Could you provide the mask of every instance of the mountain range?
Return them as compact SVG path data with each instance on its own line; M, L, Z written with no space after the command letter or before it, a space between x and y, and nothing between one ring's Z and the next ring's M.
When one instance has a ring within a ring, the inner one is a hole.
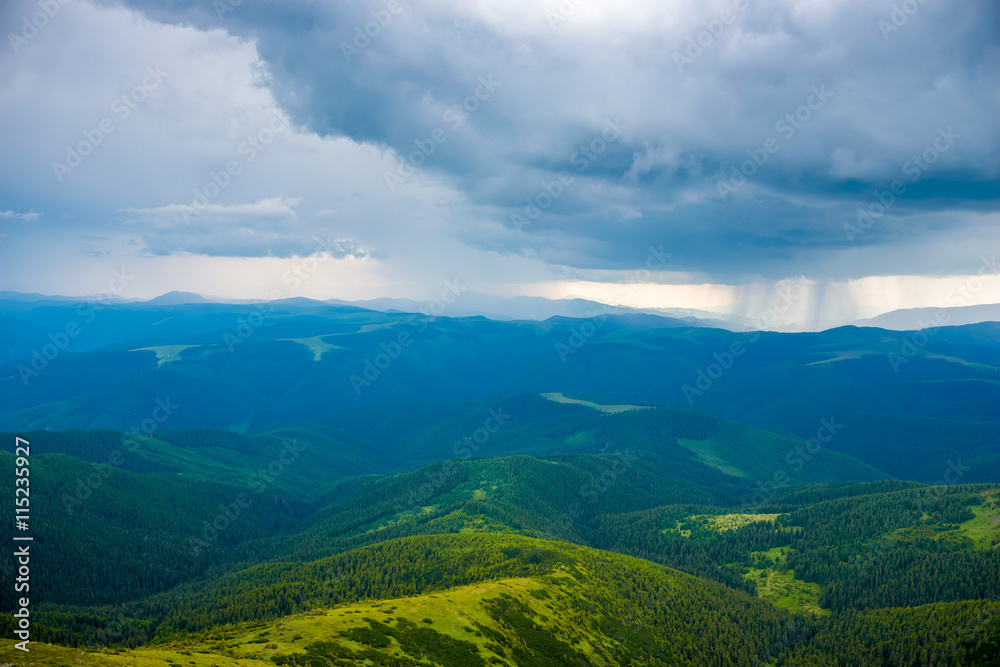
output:
M632 312L510 320L385 311L299 299L225 304L172 293L147 303L0 300L0 439L31 443L33 575L33 665L158 665L710 665L996 664L1000 651L1000 383L1000 323L982 323L908 331L852 326L811 333L732 331L649 313ZM21 665L22 653L0 642L0 661ZM6 636L12 636L15 600L4 596ZM0 567L4 582L16 577L9 558ZM6 477L4 497L14 498L14 477ZM13 469L16 457L5 450L0 459Z
M761 328L763 323L732 314L685 308L640 308L609 304L582 298L553 299L526 296L504 297L459 290L457 294L451 295L445 309L439 314L451 317L471 317L480 316L499 321L524 320L542 321L554 317L587 318L602 314L649 314L683 321L688 326L701 326L737 331L753 331ZM1000 321L1000 304L903 309L887 312L874 317L831 324L828 329L846 325L903 331ZM57 296L0 291L0 301L19 302L30 304L44 301L69 303L90 302L157 305L216 304L260 304L262 300L207 297L196 293L175 291L150 299L126 299L105 294L80 297ZM300 304L351 306L381 312L421 313L430 315L431 302L400 298L383 298L349 301L338 299L317 300L298 297L294 301ZM776 330L795 331L794 327L786 325Z

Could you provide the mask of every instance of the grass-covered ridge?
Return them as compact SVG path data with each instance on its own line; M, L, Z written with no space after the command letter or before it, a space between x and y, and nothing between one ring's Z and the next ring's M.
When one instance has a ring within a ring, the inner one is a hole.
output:
M456 631L449 618L463 618L458 638L482 645L477 653L489 655L483 637L521 657L500 664L577 664L550 660L544 656L559 655L574 662L580 656L599 656L607 664L668 664L684 659L699 664L748 664L765 662L786 652L794 639L808 632L807 624L763 601L709 582L639 559L563 543L502 534L463 534L413 537L377 544L313 563L261 566L225 577L209 587L196 586L152 598L134 616L152 622L155 639L143 649L174 650L181 646L193 654L210 644L226 655L267 654L309 652L307 640L339 642L350 629L351 651L374 633L401 640L384 627L339 621L350 616L371 617L381 624L391 616L393 632L407 634L400 626L421 628L425 618L436 632ZM324 633L307 634L304 628L286 634L267 629L256 634L263 640L250 648L247 641L233 643L250 624L287 624L291 615L331 607L336 611L319 613L336 621ZM384 649L385 640L377 637L367 646ZM403 599L383 604L378 614L372 601ZM474 630L465 637L464 625ZM282 637L298 644L277 642Z
M783 665L801 667L867 664L921 664L932 654L940 664L988 667L1000 654L1000 602L939 603L915 608L852 612L818 620L797 617L729 589L638 560L574 546L510 536L469 536L438 537L440 563L492 561L478 576L507 569L533 572L529 576L489 577L472 584L445 586L440 578L422 593L404 596L378 595L274 618L211 626L196 632L172 632L140 648L85 651L36 644L29 664L50 667L85 665L96 667L191 665L196 667L335 666L352 667L356 665L474 667L503 664L512 667L663 665ZM419 573L426 587L429 539L410 538L391 545L404 566L394 575L405 578ZM367 578L375 580L388 564L368 547L348 555L356 562L367 562ZM23 654L16 653L10 640L0 643L0 660L20 664ZM490 542L497 551L475 558ZM341 574L338 580L355 579L357 574ZM250 580L260 573L245 573Z

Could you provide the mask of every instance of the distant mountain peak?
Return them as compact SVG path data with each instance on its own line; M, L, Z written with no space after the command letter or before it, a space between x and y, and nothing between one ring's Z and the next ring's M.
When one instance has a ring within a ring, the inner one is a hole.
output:
M979 304L967 306L929 307L902 309L891 311L871 318L855 321L854 325L865 327L875 327L892 330L907 331L946 326L959 326L1000 321L1000 304Z
M201 303L212 303L212 301L196 293L177 291L172 291L144 302L145 304L168 305L192 304Z

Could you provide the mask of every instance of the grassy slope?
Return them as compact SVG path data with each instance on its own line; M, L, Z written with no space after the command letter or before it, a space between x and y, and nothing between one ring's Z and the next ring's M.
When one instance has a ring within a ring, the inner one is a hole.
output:
M549 666L591 660L596 664L665 664L687 658L696 664L744 664L772 659L785 652L788 640L806 633L805 625L766 603L723 587L641 560L567 544L506 535L455 535L406 539L366 548L323 562L288 568L253 570L231 576L215 590L195 591L169 627L177 627L193 619L211 617L240 590L253 590L255 598L299 597L299 613L260 623L270 615L257 608L235 613L240 624L165 635L161 643L115 657L103 657L107 664L179 664L212 665L212 659L200 651L220 656L216 664L232 664L223 657L312 653L336 655L338 650L314 644L318 640L333 642L355 653L366 649L359 642L372 634L353 630L367 627L417 643L409 658L433 658L449 666L485 664L471 658L466 662L445 660L445 656L469 647L435 635L439 633L478 645L480 658L499 657L502 664ZM335 584L347 599L331 609L312 613L323 596L316 594L334 571ZM400 652L399 644L375 638L374 645L387 642L390 654ZM59 665L66 653L35 664ZM365 617L381 622L391 619L390 627L369 624ZM347 662L334 664L360 664L357 654ZM390 591L410 592L408 598ZM384 581L385 589L371 586Z
M997 596L995 558L1000 551L1000 522L993 523L1000 513L993 499L998 496L996 485L919 489L898 481L836 487L820 485L783 492L761 513L733 513L722 508L674 505L628 514L602 516L593 545L640 556L713 579L713 572L736 572L770 602L797 613L825 615L835 602L826 598L831 586L840 586L839 604L893 607L905 588L914 591L915 604ZM896 578L871 578L871 568L895 571ZM845 598L844 586L855 591Z
M766 600L778 608L787 610L793 613L808 614L814 614L818 616L827 616L831 613L818 605L823 594L820 585L795 579L794 571L769 568L765 569L749 568L745 578L752 579L756 582L760 597Z
M999 602L943 603L914 608L853 612L823 620L815 626L817 633L776 610L763 609L763 617L752 617L760 604L727 590L640 561L552 543L521 541L519 545L560 551L561 560L529 577L501 578L404 597L365 600L285 616L276 620L217 627L194 636L176 637L137 649L90 652L33 643L30 657L13 649L13 640L0 640L0 662L48 667L162 667L184 665L199 667L260 667L275 665L442 665L446 667L484 667L489 664L547 667L562 665L771 664L801 667L864 664L923 664L929 655L948 655L946 664L995 665L1000 651ZM788 644L776 638L785 631ZM454 548L461 538L443 546Z
M978 549L994 548L1000 550L1000 491L989 492L985 491L982 494L986 502L984 505L970 507L976 517L960 524L959 531L966 537L972 540Z
M848 455L824 448L812 453L803 449L805 442L795 437L790 437L737 423L717 420L709 437L681 439L680 443L697 453L701 461L728 474L770 483L776 472L784 472L788 477L786 484L798 484L822 482L861 482L888 478L885 473Z

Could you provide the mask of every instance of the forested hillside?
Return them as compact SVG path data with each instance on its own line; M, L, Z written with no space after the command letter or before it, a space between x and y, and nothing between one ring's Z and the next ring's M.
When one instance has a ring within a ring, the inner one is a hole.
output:
M423 419L430 433L437 413L445 420L455 416L444 404L523 394L557 393L598 397L610 404L692 407L731 420L814 439L827 419L837 424L836 434L823 443L825 450L846 453L894 477L933 483L943 482L951 463L962 459L964 482L995 481L1000 452L995 425L1000 417L1000 325L991 323L939 328L915 346L912 333L851 326L809 334L747 333L683 326L668 318L601 314L589 319L555 318L541 322L510 322L378 312L299 299L265 304L111 304L103 307L57 359L34 358L49 342L47 333L79 319L77 304L0 300L0 312L14 333L0 354L0 430L79 429L140 430L162 400L178 407L154 429L213 428L252 434L296 422L371 435L372 440L392 434L390 413L428 406ZM353 452L343 464L349 471L370 459ZM338 441L341 435L325 433L319 438Z
M998 663L996 606L1000 600L1000 494L993 366L1000 342L989 324L943 331L934 346L887 374L887 356L903 334L853 328L806 335L742 334L661 324L656 317L608 319L591 337L563 350L580 321L514 322L434 319L289 302L236 344L218 327L242 308L218 305L117 307L62 357L17 389L20 341L10 341L0 438L32 442L32 600L33 664L153 665L580 665L986 665ZM391 364L365 377L365 365L403 330L417 337ZM734 341L747 346L718 378L697 379ZM14 312L42 327L64 313L57 305ZM15 599L3 596L7 636ZM14 562L5 560L0 571L9 583ZM13 477L0 482L13 499ZM4 647L0 660L21 659Z

